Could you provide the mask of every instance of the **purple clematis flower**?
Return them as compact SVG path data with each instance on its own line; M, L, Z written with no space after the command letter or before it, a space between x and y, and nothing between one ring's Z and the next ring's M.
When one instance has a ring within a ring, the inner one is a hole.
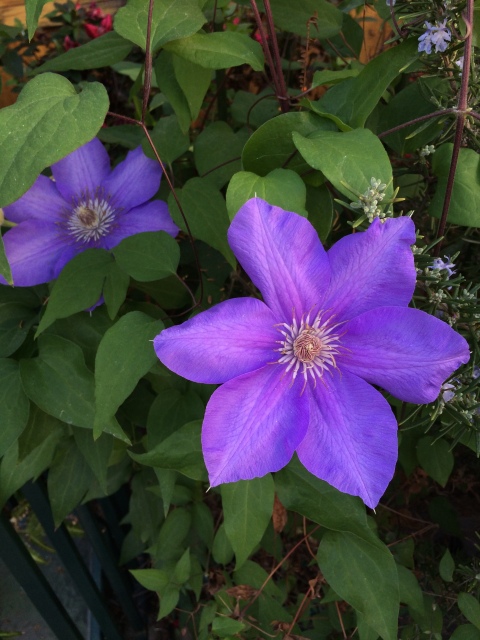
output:
M227 238L237 258L263 296L263 300L242 298L225 301L178 326L167 328L153 342L160 361L178 374L197 383L221 383L207 404L202 433L202 446L211 485L257 477L284 468L296 451L305 468L341 491L361 497L368 506L375 507L393 475L397 456L397 423L388 401L371 385L378 385L401 400L416 403L432 402L440 393L441 385L459 365L469 360L468 343L445 322L408 306L414 290L416 277L411 246L415 241L414 224L409 218L375 220L366 232L346 236L325 252L313 227L305 218L253 198L240 209L230 227Z
M126 159L111 170L108 153L99 140L95 138L52 166L54 181L40 174L34 184L19 200L4 208L5 218L18 224L4 235L4 241L7 258L11 267L14 284L18 286L31 286L47 282L57 277L66 263L79 253L89 248L111 249L127 236L146 231L164 231L175 237L179 230L170 217L166 203L159 200L148 201L158 192L162 172L156 162L146 157L140 147L128 153ZM7 283L0 275L0 282Z

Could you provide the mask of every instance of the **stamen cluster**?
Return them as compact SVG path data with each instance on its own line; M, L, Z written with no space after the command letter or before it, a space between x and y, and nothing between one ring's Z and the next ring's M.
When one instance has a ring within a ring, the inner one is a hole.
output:
M82 198L69 214L69 216L65 226L68 232L77 242L86 243L93 241L97 241L111 231L115 221L117 211L111 204L107 198L98 196L92 197L87 195Z

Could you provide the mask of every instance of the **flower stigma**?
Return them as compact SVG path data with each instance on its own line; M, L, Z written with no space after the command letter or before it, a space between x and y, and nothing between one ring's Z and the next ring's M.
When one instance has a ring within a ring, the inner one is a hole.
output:
M82 196L72 210L67 212L68 218L64 226L68 233L76 241L82 243L87 243L91 241L97 241L109 233L112 229L119 211L111 205L108 198L97 195L93 198L87 194Z
M331 368L336 368L335 358L340 352L341 347L340 342L341 334L336 333L335 329L342 323L332 324L333 316L323 321L321 311L316 316L312 324L310 324L310 313L298 323L294 314L292 324L283 323L277 326L279 331L285 338L276 342L282 346L275 350L283 354L277 362L286 365L285 373L292 371L292 385L299 372L303 375L304 381L303 392L307 383L309 374L316 386L317 379L322 378L324 372Z

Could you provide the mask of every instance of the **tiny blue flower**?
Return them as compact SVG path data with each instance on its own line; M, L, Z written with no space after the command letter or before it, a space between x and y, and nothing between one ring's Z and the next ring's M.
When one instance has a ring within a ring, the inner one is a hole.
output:
M419 42L418 51L421 52L423 51L429 55L432 51L432 45L434 45L436 53L445 51L451 39L451 32L446 26L447 18L442 22L437 22L433 25L427 21L425 23L426 31L418 38Z
M435 258L431 268L435 270L446 270L449 278L457 272L454 270L455 264L450 261L450 257L444 255L445 261L441 258Z

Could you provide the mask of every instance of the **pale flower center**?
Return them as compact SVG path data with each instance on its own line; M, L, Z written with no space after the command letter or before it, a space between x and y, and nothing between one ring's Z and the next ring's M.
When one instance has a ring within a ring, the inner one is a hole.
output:
M116 220L117 211L106 198L97 196L94 198L87 196L81 198L71 211L65 225L67 231L77 242L87 243L91 241L97 241L109 233L112 229Z
M314 320L310 325L310 314L303 318L299 324L294 316L291 324L283 323L277 326L284 339L277 341L281 346L275 350L282 354L277 363L286 365L286 372L292 371L292 383L300 371L304 379L304 389L310 375L315 385L317 379L321 379L325 371L336 367L335 357L340 353L341 346L340 341L341 335L335 331L341 323L334 324L331 317L322 322L322 312L316 315Z

